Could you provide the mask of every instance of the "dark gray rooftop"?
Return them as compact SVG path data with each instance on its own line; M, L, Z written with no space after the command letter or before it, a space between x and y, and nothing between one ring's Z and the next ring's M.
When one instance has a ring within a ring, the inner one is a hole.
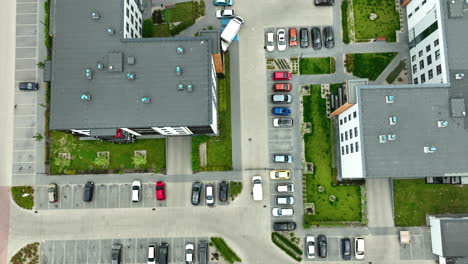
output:
M211 52L214 54L220 53L221 52L220 41L220 34L218 30L203 30L199 32L199 33L201 37L206 37L210 39L210 44Z
M449 86L427 85L385 86L364 86L359 91L362 127L362 134L364 145L366 172L366 177L415 177L468 175L468 163L464 157L468 157L468 132L464 129L463 118L454 118L450 116L450 109ZM379 135L387 135L395 134L397 138L393 141L387 139L387 143L380 143ZM425 153L423 148L434 146L437 150L433 153ZM394 96L394 104L387 104L385 100L387 95ZM438 121L448 121L448 127L438 127ZM390 125L390 116L394 116L398 119L395 125Z
M115 0L55 0L54 35L52 71L51 112L50 129L76 129L161 126L195 126L210 125L212 116L211 109L212 91L211 86L212 78L211 53L207 37L144 39L121 40L121 35L123 20L123 1ZM90 14L93 10L99 12L100 20L91 19ZM85 78L86 68L92 69L92 80ZM91 101L83 101L79 98L83 94L90 94ZM151 103L139 103L141 97L150 97ZM176 90L179 84L184 84L186 88L182 91ZM193 84L193 92L187 92L187 84ZM135 80L127 79L128 72L134 74ZM116 32L112 35L106 32L110 26ZM176 75L176 66L183 70L180 76ZM176 54L178 46L184 49L183 54ZM98 70L98 63L103 63L104 70Z
M441 219L440 221L441 233L442 237L443 255L446 257L468 257L468 243L467 239L468 235L468 219Z

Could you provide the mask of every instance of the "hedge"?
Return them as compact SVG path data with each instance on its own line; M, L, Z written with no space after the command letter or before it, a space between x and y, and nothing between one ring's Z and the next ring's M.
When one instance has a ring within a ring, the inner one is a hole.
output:
M406 64L404 60L403 59L387 77L386 80L389 84L392 84L401 72L402 70L406 68Z
M238 262L242 262L240 258L237 255L227 244L223 238L217 237L213 237L212 236L211 241L217 250L226 261L230 263Z
M149 38L153 37L153 23L152 19L145 19L143 23L143 27L142 32L143 38Z
M343 41L345 44L349 44L350 42L349 33L348 22L349 18L348 17L349 13L348 8L349 8L349 4L348 0L343 0L341 7L342 17L342 27L343 37Z
M286 253L288 255L292 258L299 262L302 260L302 256L303 252L302 251L298 246L294 244L289 240L287 238L276 232L273 232L271 238L273 243Z

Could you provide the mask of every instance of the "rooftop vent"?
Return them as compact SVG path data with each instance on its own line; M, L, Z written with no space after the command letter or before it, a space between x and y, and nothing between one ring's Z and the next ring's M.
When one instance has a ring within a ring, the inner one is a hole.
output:
M184 85L182 84L178 84L177 89L179 91L183 91L184 89Z
M437 149L436 147L432 146L425 146L424 149L424 153L434 153Z
M149 104L151 101L150 97L148 97L144 96L146 97L141 97L139 100L139 102L146 104Z
M93 77L92 69L88 68L86 68L85 71L85 75L86 79L91 80Z
M389 142L390 141L394 141L396 139L396 135L394 134L389 134L388 137Z
M386 97L386 103L389 104L390 104L394 102L394 97L391 95L387 96Z
M439 127L447 127L448 125L448 121L439 121L437 122L438 126Z
M130 72L128 73L127 74L127 79L130 80L135 80L136 76L135 78L135 73L131 72Z
M91 100L91 96L88 94L82 94L80 98L81 98L82 101L90 101Z
M192 84L188 84L187 87L187 92L193 92L193 85Z
M183 54L184 53L184 49L181 47L177 47L177 54Z
M127 62L130 66L131 65L135 64L135 57L131 56L127 57Z
M385 135L379 135L379 142L382 143L386 143L387 139L387 136Z
M464 78L464 73L457 73L456 75L455 73L455 78L456 80L460 80Z
M180 66L177 66L176 69L176 75L180 76L181 74L182 76L182 70Z
M393 116L389 117L390 126L391 125L395 125L397 121L397 120L396 116Z
M108 27L107 29L107 33L110 35L114 35L114 33L115 33L113 28L112 27Z
M100 70L103 70L104 69L104 65L102 63L98 62L97 64L97 68Z
M90 13L92 19L97 20L101 17L100 16L99 12L95 11L94 11Z

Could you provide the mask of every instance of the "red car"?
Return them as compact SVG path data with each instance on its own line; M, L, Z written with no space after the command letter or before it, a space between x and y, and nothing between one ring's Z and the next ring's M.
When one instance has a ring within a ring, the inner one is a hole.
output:
M165 187L164 182L160 181L158 181L155 186L156 186L156 199L159 200L164 200L166 199L165 194Z
M289 44L291 47L296 46L297 46L297 32L296 28L290 28L289 31Z
M285 71L280 71L282 72L274 72L273 75L273 80L290 80L292 76L293 75L289 72Z
M287 92L291 91L292 85L289 83L275 83L273 86L273 91L276 92Z

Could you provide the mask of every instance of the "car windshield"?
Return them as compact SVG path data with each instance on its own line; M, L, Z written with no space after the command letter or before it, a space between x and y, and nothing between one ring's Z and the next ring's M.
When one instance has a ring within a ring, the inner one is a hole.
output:
M199 191L200 189L200 187L198 186L193 186L193 191Z
M27 87L30 88L32 88L32 84L30 83L28 83Z
M285 45L286 44L285 41L281 40L279 42L280 45Z
M268 41L267 44L269 46L273 46L274 44L274 42L272 41Z
M134 186L133 185L132 190L138 190L140 188L138 186Z
M49 190L49 192L54 192L55 188L54 187L50 187Z
M294 36L295 37L291 37L291 41L296 41L296 37Z
M162 186L158 186L157 185L156 190L162 190L164 188Z

